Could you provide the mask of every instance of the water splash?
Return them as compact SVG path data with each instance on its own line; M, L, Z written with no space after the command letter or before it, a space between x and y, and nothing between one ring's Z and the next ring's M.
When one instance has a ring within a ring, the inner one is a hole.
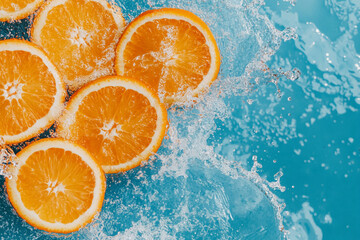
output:
M304 202L302 205L302 209L296 213L285 212L286 221L290 223L288 238L290 239L299 240L307 239L316 240L323 240L323 235L322 231L319 227L315 222L313 214L314 214L314 209L310 206L309 202Z
M297 5L296 4L296 0L284 0L284 2L288 2L293 6Z
M147 1L115 1L121 7L128 21L147 9L163 7L178 7L190 10L198 15L208 23L213 31L222 53L222 67L219 78L211 88L209 93L199 99L193 99L197 104L190 103L180 108L169 109L170 125L168 135L155 159L125 174L108 176L108 188L103 211L97 220L90 226L71 236L71 238L84 237L106 239L110 236L135 238L158 237L172 238L178 234L186 236L186 231L199 229L202 234L210 233L211 229L205 230L206 224L200 224L198 219L202 219L209 225L222 229L220 233L243 237L256 235L260 237L269 236L278 239L285 233L282 214L285 205L274 192L279 190L284 192L284 187L280 185L281 171L275 177L275 182L268 181L261 173L262 166L255 156L250 164L245 162L251 158L246 148L243 152L243 156L234 158L223 156L220 149L222 135L216 131L235 118L243 102L254 92L270 83L276 84L281 76L295 81L300 75L296 69L288 71L270 69L266 63L279 48L282 42L296 38L294 30L290 28L281 31L275 28L272 22L264 15L258 12L265 4L263 0L246 1L230 0L218 1L214 0L193 2L189 0L177 1L173 0ZM273 211L267 215L269 224L275 220L275 226L250 229L254 232L232 232L229 223L249 210L268 204ZM241 195L241 191L250 191L253 198L245 202L243 210L230 207L232 197ZM225 189L227 182L232 182L232 186L240 192L233 193L231 189ZM213 213L206 212L201 204L212 206ZM205 187L208 197L195 187ZM31 231L32 236L41 236L41 232ZM198 197L191 195L196 191L202 194ZM282 233L278 234L275 229L279 229ZM244 188L236 188L236 184L237 184ZM196 207L196 200L201 201ZM237 216L230 211L238 212ZM14 30L9 36L18 31ZM162 200L163 195L168 199ZM198 210L193 212L189 209Z
M11 172L9 170L10 166L16 166L16 156L13 151L9 146L5 145L5 143L4 139L0 137L0 175L4 176L10 179L12 178Z

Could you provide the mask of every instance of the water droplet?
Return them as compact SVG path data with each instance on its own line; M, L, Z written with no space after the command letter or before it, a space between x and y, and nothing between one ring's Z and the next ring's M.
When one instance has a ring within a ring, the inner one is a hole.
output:
M287 78L288 79L292 81L294 81L298 79L301 75L301 73L299 69L295 68L293 70L285 72L284 74Z
M275 181L276 180L281 178L283 176L283 172L281 171L277 172L274 176Z

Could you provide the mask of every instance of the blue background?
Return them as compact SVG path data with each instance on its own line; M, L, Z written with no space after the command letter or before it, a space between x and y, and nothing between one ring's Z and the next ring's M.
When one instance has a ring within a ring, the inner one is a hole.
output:
M283 221L289 239L358 239L360 235L360 164L360 35L358 31L360 18L360 2L356 0L302 0L293 5L287 1L242 1L238 0L178 1L116 1L128 22L146 9L168 6L184 8L193 11L206 21L214 33L222 53L222 68L218 80L199 104L189 109L173 109L168 112L171 123L168 135L156 157L147 164L123 174L109 175L107 179L107 190L102 212L91 225L68 237L72 239L243 239L283 239L285 234L277 229ZM4 239L45 239L60 237L34 229L18 217L7 200L4 187L0 191L0 236ZM28 38L26 31L32 21L28 19L20 22L0 24L0 37L5 38ZM280 171L280 183L286 190L270 189L275 176ZM256 171L252 169L255 159L263 166ZM286 209L277 217L277 209L286 203Z

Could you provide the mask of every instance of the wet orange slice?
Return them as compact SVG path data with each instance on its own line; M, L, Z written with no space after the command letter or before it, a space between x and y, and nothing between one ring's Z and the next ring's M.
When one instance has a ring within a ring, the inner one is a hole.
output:
M26 17L33 13L44 1L45 0L1 0L0 3L0 21L8 21L21 19Z
M0 137L8 144L18 143L34 137L53 124L56 118L60 116L65 99L65 86L56 67L51 62L44 51L32 43L20 40L5 40L0 42Z
M149 84L159 95L163 102L168 105L185 102L198 95L209 87L216 78L218 74L220 66L220 54L215 39L208 26L198 17L194 14L186 10L163 8L165 9L152 10L145 12L135 19L125 30L117 47L116 54L116 71L118 75L123 76L133 77Z
M70 90L76 90L86 83L102 76L110 75L114 74L115 49L125 24L125 22L118 7L110 5L106 0L49 0L41 9L34 21L31 35L32 41L43 47L49 55L51 60L57 65L64 79Z
M159 148L164 137L168 122L166 109L157 96L151 89L142 83L132 79L116 76L111 77L107 77L91 82L76 92L70 100L64 114L58 121L58 125L57 132L60 137L71 140L86 148L96 159L100 164L106 173L114 173L128 170L137 166L143 161L147 160Z
M81 147L77 145L61 139L43 139L30 145L22 150L17 156L17 166L12 166L10 171L12 178L5 181L10 202L21 217L34 227L51 232L66 233L75 231L92 221L93 218L101 209L104 197L106 185L104 173L101 168L87 151Z

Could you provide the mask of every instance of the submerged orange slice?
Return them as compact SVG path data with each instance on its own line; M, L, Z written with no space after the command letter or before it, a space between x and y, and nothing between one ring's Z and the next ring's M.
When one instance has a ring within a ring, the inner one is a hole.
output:
M198 95L210 86L212 82L216 79L220 66L220 54L215 39L207 25L198 17L194 14L186 10L163 8L165 9L151 10L144 13L131 22L124 32L117 47L116 64L117 75L133 77L147 83L157 92L164 102L168 105L185 102Z
M43 139L30 145L22 150L17 156L17 166L12 166L10 171L12 178L6 180L7 192L11 203L21 217L34 227L51 232L66 233L75 231L89 223L97 213L101 210L106 186L104 174L100 167L89 153L81 147L77 145L61 139Z
M115 50L125 23L125 22L118 7L112 6L105 0L49 0L41 9L34 21L32 29L32 41L42 46L49 55L51 60L57 65L64 79L70 90L76 90L86 83L102 76L111 75L114 73Z
M8 21L21 19L26 17L33 13L44 1L45 0L1 0L0 3L0 21Z
M0 42L0 137L8 144L18 143L34 137L53 124L56 118L60 116L65 98L65 86L56 67L50 61L44 51L30 42L19 40L5 40Z
M137 166L143 161L147 160L160 146L167 127L167 113L165 108L161 103L156 93L143 84L132 79L116 76L112 77L106 77L92 82L82 88L73 95L68 104L63 116L59 118L57 132L59 136L77 143L87 149L96 159L100 164L106 173L114 173L128 170Z

